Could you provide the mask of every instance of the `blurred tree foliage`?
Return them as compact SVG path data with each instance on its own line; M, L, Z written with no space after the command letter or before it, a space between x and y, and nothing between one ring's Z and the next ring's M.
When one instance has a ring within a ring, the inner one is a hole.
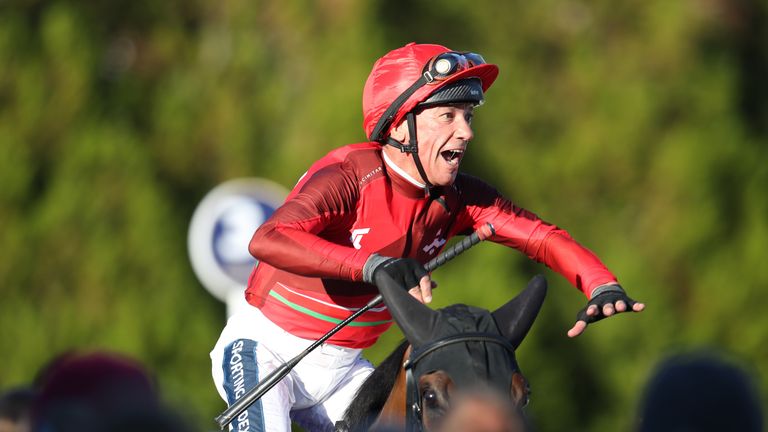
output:
M185 238L192 211L205 193L222 181L245 176L265 177L290 187L310 163L334 147L364 139L360 113L362 87L373 61L387 51L410 41L441 43L460 50L475 50L500 66L501 74L475 119L476 137L464 169L485 177L522 206L563 227L604 259L635 298L647 302L648 310L640 316L622 316L597 325L575 341L564 335L585 299L557 275L500 246L482 245L434 274L440 285L436 305L465 302L493 309L517 292L534 273L546 271L551 287L547 304L518 357L535 391L530 411L540 430L629 430L642 386L653 365L669 352L703 345L726 350L754 369L764 392L768 389L768 315L761 310L768 301L768 102L768 7L764 0L609 1L547 0L532 2L391 1L303 0L278 2L0 0L0 353L0 388L28 382L47 361L67 349L110 349L132 354L153 368L167 397L207 429L224 406L211 384L208 354L224 322L224 308L204 291L190 269ZM367 355L377 362L393 347L400 334L394 329Z

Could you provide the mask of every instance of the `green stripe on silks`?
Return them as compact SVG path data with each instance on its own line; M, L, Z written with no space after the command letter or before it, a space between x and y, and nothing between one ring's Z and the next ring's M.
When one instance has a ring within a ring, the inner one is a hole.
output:
M307 308L294 303L288 300L274 291L270 291L269 295L289 307L295 310L320 320L337 324L342 322L343 320L338 319L324 315ZM391 322L391 320L383 320L385 321L363 322L359 322L353 321L347 324L352 327L364 327L382 325Z

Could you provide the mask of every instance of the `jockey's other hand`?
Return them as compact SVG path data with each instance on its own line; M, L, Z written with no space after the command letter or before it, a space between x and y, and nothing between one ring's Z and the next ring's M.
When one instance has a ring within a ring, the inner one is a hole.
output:
M378 286L383 275L387 275L422 303L429 303L432 299L431 291L433 286L432 282L428 273L422 264L411 258L395 258L372 254L365 263L363 270L363 277L364 281Z
M592 293L592 297L587 306L578 312L576 324L568 331L568 337L575 337L581 334L586 329L587 325L619 313L630 311L637 312L641 312L645 307L645 303L640 303L628 297L620 285L616 284L607 284L597 287Z

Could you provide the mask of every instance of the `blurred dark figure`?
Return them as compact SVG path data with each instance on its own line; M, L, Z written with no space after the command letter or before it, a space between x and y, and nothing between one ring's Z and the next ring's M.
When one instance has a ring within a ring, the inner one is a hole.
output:
M699 432L718 431L761 432L763 423L761 400L753 379L744 368L718 354L710 352L701 352L673 356L662 362L657 368L647 385L640 407L638 425L638 432L694 431Z
M29 429L29 416L34 397L34 392L31 388L21 387L8 390L0 395L0 432L27 432Z
M522 413L508 398L504 398L491 391L476 391L461 395L451 402L451 408L435 432L526 432L531 431Z
M66 354L55 360L42 371L37 381L39 391L32 409L31 432L54 432L156 431L187 432L191 430L181 418L163 406L153 379L140 363L123 355L102 352L87 354Z

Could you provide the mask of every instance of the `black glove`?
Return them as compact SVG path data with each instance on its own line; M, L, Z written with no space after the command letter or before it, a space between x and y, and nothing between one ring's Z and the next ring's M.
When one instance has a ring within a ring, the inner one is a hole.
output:
M607 304L614 304L620 300L626 302L628 312L633 310L633 305L637 302L627 296L623 289L618 285L613 284L597 288L596 291L599 291L588 303L586 307L579 311L577 315L577 321L583 321L588 324L596 322L606 318L603 312L603 306ZM587 314L587 309L594 304L598 309L598 314L591 316Z
M420 279L428 273L421 263L411 258L394 258L381 256L377 254L373 254L366 262L363 269L363 277L364 281L379 286L382 277L386 276L393 280L406 291L418 286Z

